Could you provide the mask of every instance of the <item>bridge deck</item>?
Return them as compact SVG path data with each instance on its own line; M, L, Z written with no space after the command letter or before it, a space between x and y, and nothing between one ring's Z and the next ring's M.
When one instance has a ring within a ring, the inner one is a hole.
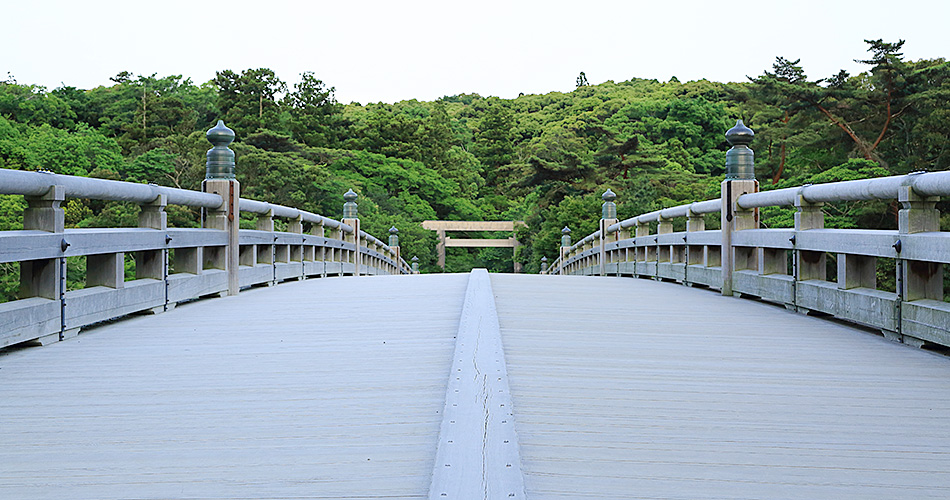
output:
M247 291L238 296L191 303L164 314L118 322L48 347L15 351L0 359L0 499L291 498L423 498L429 486L454 342L467 275L428 275L416 277L328 278Z
M950 498L950 358L892 343L863 331L821 319L792 313L773 305L725 297L673 284L623 278L496 276L492 277L505 347L528 498L777 499L783 498Z
M427 498L467 275L317 279L246 292L237 297L188 304L166 314L115 322L53 346L0 353L0 498ZM947 498L950 492L950 359L898 345L841 324L791 313L777 307L654 281L608 278L493 275L491 281L497 304L527 498Z

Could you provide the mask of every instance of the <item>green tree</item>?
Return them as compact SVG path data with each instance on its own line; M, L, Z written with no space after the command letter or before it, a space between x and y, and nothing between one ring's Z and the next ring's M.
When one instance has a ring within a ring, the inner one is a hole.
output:
M338 140L337 135L340 115L342 106L337 103L333 97L334 87L327 88L323 82L315 77L313 72L306 72L301 74L301 81L294 85L294 90L285 95L284 104L290 115L290 122L289 127L294 140L309 146L327 147L336 144Z
M843 70L830 78L809 82L798 64L799 60L791 61L777 57L773 73L767 72L753 82L763 88L762 94L786 96L785 108L794 110L807 109L817 113L845 134L858 154L868 160L886 163L875 151L885 136L893 119L903 112L903 107L895 106L903 95L904 74L906 66L899 51L904 42L888 43L878 40L865 40L870 46L869 50L873 55L872 59L855 61L873 65L870 78L852 78Z
M585 72L581 71L579 75L576 80L576 87L578 88L586 86L590 86L585 73Z
M512 139L512 127L513 123L511 111L497 99L492 99L486 112L479 121L475 137L474 152L481 162L489 168L486 177L491 184L497 179L499 168L512 162L514 150Z
M281 107L276 97L286 92L286 83L279 79L272 70L265 68L244 70L239 74L229 70L218 71L212 81L218 93L217 106L222 118L235 132L240 139L260 129L281 130L280 117Z

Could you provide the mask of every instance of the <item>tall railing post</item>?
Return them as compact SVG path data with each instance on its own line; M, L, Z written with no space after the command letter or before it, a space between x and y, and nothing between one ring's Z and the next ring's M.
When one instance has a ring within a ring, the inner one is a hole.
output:
M360 221L358 217L358 206L356 202L358 195L351 189L344 194L343 223L352 227L353 231L352 236L346 240L354 244L355 248L352 260L354 267L354 276L360 276L361 268L361 246L362 238L360 234Z
M617 222L617 212L616 205L613 201L617 196L609 188L601 195L604 202L602 205L602 217L600 221L599 242L600 246L599 253L599 276L606 276L606 244L608 240L607 228Z
M394 270L395 274L399 274L399 267L401 260L401 249L399 243L399 239L398 235L399 231L395 226L392 226L389 231L390 236L389 237L388 245L393 252L393 256L395 264L395 268Z
M566 269L565 269L570 252L570 247L572 246L571 239L571 229L566 225L562 230L562 234L560 252L560 269L558 274L565 274Z
M735 256L732 244L732 235L734 231L758 227L758 209L746 211L737 206L736 201L741 195L758 191L758 184L754 175L754 152L748 147L754 136L754 132L743 125L742 121L738 120L736 125L725 134L726 140L733 146L726 154L726 176L721 185L722 208L721 213L721 247L722 295L731 296L733 292L733 274L735 263Z
M206 177L202 184L202 191L218 194L224 200L220 207L207 210L202 227L227 231L228 235L228 244L223 250L223 255L213 256L205 255L206 260L211 257L213 267L219 266L227 272L228 295L237 295L240 289L239 284L239 210L240 184L235 178L235 153L227 147L235 138L234 132L225 126L223 121L219 120L216 126L207 132L206 137L214 146L207 152Z

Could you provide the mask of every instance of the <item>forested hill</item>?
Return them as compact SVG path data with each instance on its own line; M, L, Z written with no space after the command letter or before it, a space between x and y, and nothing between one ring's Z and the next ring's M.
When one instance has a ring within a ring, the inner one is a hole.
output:
M775 64L742 83L660 81L639 79L588 85L582 73L574 91L505 99L469 94L448 96L433 102L405 101L392 104L340 104L334 98L334 89L309 72L290 85L269 69L218 72L215 80L199 85L181 76L137 76L124 72L112 78L114 84L86 90L65 86L53 90L9 80L0 84L0 167L146 182L197 189L204 174L206 131L220 118L236 132L237 173L246 197L299 207L334 218L341 217L342 195L349 187L357 191L365 229L381 238L392 224L399 228L405 256L419 256L423 271L435 271L435 235L418 227L423 219L490 220L526 220L518 257L528 272L537 272L541 256L556 257L561 228L569 224L577 237L595 230L602 191L609 187L617 193L620 218L671 205L718 196L727 147L722 134L740 118L755 131L756 173L764 188L928 170L946 170L950 164L950 67L945 59L908 61L901 54L902 43L868 41L868 54L853 54L868 70L855 76L842 72L824 79L807 76L800 61L777 58ZM67 204L67 224L80 227L135 224L136 206L71 199ZM845 204L828 208L830 226L895 227L894 206ZM448 256L448 271L463 271L477 265L497 270L511 270L510 249L452 249ZM16 228L23 202L21 197L0 197L0 229ZM195 226L195 213L179 207L169 209L171 225ZM787 222L788 215L766 211L762 215L766 225Z

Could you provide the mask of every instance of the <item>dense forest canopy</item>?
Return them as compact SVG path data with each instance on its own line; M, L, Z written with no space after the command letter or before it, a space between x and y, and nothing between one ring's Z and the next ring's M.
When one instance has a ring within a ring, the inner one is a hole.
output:
M584 72L578 76L575 90L505 99L469 94L446 96L434 102L340 103L333 98L335 89L308 71L289 84L268 68L219 71L213 80L199 85L183 76L117 74L112 85L85 90L64 85L53 90L17 82L12 75L0 85L0 168L36 170L198 189L205 172L206 132L220 118L236 132L237 173L244 196L294 206L339 219L345 190L357 190L364 228L382 239L391 225L399 228L404 257L419 256L422 271L435 272L435 235L420 228L420 220L526 220L517 257L527 272L538 272L541 256L556 257L561 228L568 225L577 237L595 230L601 194L608 187L617 193L620 218L676 204L717 197L727 149L723 133L740 118L755 131L756 173L764 189L926 170L947 170L950 162L950 67L945 59L907 61L901 53L902 41L870 40L867 54L855 54L867 70L854 76L843 71L821 79L806 75L802 61L778 57L773 66L741 83L639 79L590 85ZM90 200L69 200L66 207L67 224L73 227L134 225L138 207ZM896 227L893 203L829 205L829 227ZM447 271L465 271L476 265L500 271L512 269L510 249L451 249L447 259ZM19 228L22 197L0 196L0 229ZM195 226L196 214L187 208L169 207L170 225ZM788 211L764 210L763 224L778 227L792 220Z

